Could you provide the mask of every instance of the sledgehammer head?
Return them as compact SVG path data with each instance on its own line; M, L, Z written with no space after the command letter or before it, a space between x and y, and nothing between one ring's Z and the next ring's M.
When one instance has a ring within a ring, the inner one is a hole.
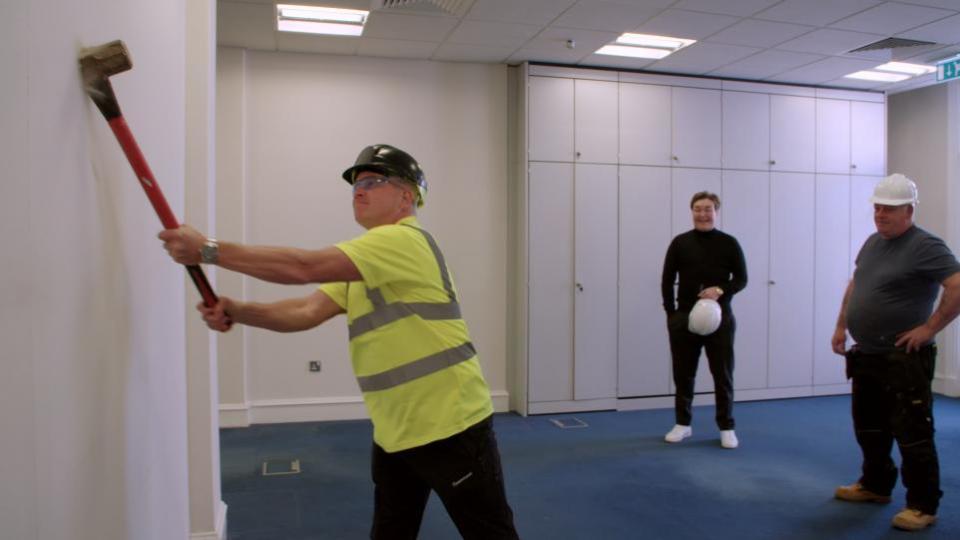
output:
M109 77L132 68L129 52L121 40L117 40L98 46L81 49L79 61L84 88L90 97L100 109L108 121L120 115L120 111L109 81Z

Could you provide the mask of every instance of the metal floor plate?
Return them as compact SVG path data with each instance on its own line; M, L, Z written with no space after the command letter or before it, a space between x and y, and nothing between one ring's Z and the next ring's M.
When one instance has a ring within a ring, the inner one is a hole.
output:
M266 460L262 462L261 472L262 476L269 476L288 475L299 474L301 471L299 459L274 459L270 460Z
M559 418L551 419L550 422L562 429L586 428L589 427L588 424L579 419L575 417L569 417L565 418Z

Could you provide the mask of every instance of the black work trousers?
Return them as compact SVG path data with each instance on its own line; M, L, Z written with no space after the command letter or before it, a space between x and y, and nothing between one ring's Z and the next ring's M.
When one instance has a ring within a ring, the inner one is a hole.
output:
M716 422L720 430L732 430L736 426L732 413L734 394L733 382L734 360L734 336L736 328L736 321L731 311L725 310L720 327L713 333L707 336L696 335L688 330L688 312L676 311L668 317L669 338L672 357L673 378L676 389L675 400L676 424L690 426L692 419L691 407L694 395L694 386L701 351L705 349L710 371L714 379L716 408Z
M907 506L935 516L942 493L940 489L938 456L935 448L931 385L934 373L936 354L936 345L929 345L909 354L899 351L883 354L864 354L854 348L847 353L847 376L852 379L852 415L856 438L863 455L862 475L859 481L866 489L881 495L889 495L896 482L898 471L891 457L893 441L897 442L902 460L901 469L902 481L907 491L906 498Z
M462 537L469 540L519 539L513 523L513 514L506 498L499 454L491 416L459 434L418 447L389 454L374 443L372 457L372 474L375 485L375 505L371 539L410 540L417 538L424 510L431 490L436 492Z

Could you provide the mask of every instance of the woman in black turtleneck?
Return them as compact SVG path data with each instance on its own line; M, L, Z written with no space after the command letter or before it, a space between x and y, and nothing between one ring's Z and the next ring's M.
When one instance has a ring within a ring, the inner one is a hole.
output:
M713 222L721 204L717 195L709 192L699 192L692 197L690 205L695 228L674 238L666 253L661 282L663 302L666 311L673 365L673 376L676 389L675 407L676 424L665 437L666 442L676 443L692 435L691 422L691 407L694 391L694 383L701 350L705 348L715 386L716 406L716 421L720 430L721 444L724 448L736 448L738 444L732 412L733 396L734 340L736 324L730 305L733 296L747 285L747 272L743 253L737 240L732 236L716 229ZM688 331L688 314L699 298L715 299L722 308L722 323L715 332L705 337ZM674 284L679 274L679 284L675 300Z

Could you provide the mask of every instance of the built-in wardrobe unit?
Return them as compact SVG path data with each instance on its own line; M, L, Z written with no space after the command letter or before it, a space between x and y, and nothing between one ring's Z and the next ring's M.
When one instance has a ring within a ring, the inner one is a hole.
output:
M717 227L738 239L745 253L750 283L732 302L737 321L735 384L737 401L849 393L842 360L828 346L858 248L873 229L870 192L885 173L885 96L880 93L526 64L512 72L513 142L510 187L510 338L512 407L524 414L672 406L673 385L660 282L664 254L672 237L692 228L689 198L701 189L717 193L722 201ZM698 371L696 404L712 402L712 380L704 357Z

